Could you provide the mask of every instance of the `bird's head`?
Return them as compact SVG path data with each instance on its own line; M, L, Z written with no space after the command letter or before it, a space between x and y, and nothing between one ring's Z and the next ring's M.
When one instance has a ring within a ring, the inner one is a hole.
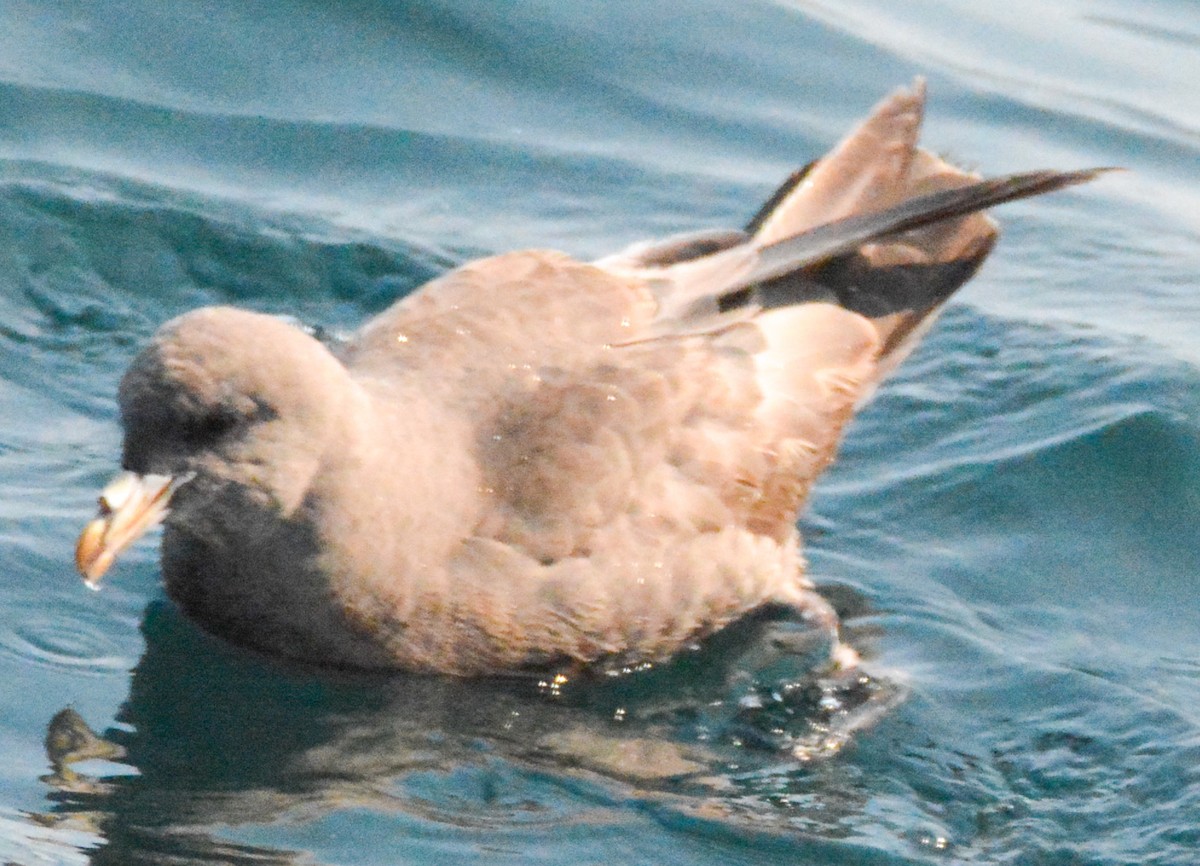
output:
M123 432L122 470L100 495L98 516L82 531L76 550L77 567L93 588L121 551L172 512L185 518L187 510L215 501L229 489L285 516L299 505L319 462L350 385L345 369L317 340L278 318L227 307L209 307L192 312L166 323L135 359L119 384L119 403Z

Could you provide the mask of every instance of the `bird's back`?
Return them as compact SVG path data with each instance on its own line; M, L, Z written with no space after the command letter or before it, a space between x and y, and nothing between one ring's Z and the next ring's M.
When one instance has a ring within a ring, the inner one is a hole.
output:
M458 423L456 442L472 455L475 483L460 535L440 559L441 575L424 581L422 599L406 598L406 609L422 611L395 634L395 651L406 667L474 673L555 662L661 657L767 602L789 605L835 629L836 619L802 572L795 521L814 481L834 457L845 424L886 372L908 351L946 298L975 271L995 243L995 226L967 202L900 235L887 222L914 197L970 187L979 180L916 148L924 98L921 86L892 95L832 153L789 180L744 230L636 248L590 265L550 251L526 251L475 261L431 283L364 327L347 357L357 376L420 379L425 397ZM777 266L813 228L832 236L833 254L799 254L791 266Z

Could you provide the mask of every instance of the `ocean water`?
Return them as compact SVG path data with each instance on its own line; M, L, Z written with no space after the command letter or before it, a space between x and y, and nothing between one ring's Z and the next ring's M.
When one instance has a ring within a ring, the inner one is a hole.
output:
M0 5L0 863L266 863L841 864L1193 864L1200 861L1200 293L1200 7L1188 0L1015 0L997 5L948 0L520 2L13 0ZM115 384L135 350L163 320L200 304L231 303L347 329L434 275L478 255L537 245L595 257L642 238L743 222L785 174L829 146L882 95L920 74L929 80L928 145L986 173L1115 164L1130 169L1084 188L1000 209L1005 235L993 258L856 424L802 521L813 574L844 614L850 639L866 656L860 681L823 681L788 651L781 623L748 622L661 669L567 685L339 676L287 667L228 647L197 631L162 596L153 542L135 549L97 595L73 575L72 543L118 460ZM49 752L92 758L52 769Z

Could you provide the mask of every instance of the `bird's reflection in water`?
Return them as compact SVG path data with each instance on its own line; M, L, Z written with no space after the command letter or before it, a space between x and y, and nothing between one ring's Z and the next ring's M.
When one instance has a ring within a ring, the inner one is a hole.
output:
M900 698L896 688L865 673L822 675L809 669L824 651L803 627L764 614L734 627L668 664L587 674L465 681L439 677L365 675L285 667L202 635L165 602L151 604L144 620L146 651L133 674L130 695L119 716L121 726L96 737L73 709L57 713L47 732L52 808L38 822L90 827L104 842L92 855L92 863L293 863L297 854L233 843L237 828L309 821L347 808L402 813L418 821L474 827L559 822L616 796L650 801L687 815L733 821L759 800L763 813L778 813L779 788L804 777ZM94 757L129 765L125 773L92 779L71 767ZM831 829L852 803L818 805ZM851 633L860 645L870 637L854 631L854 610L847 610ZM791 815L786 819L805 826L812 816Z

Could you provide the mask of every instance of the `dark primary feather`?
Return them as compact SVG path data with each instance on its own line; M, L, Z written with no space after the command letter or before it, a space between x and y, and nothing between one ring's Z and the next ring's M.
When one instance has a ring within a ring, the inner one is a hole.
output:
M796 236L761 248L754 269L730 288L731 292L768 281L798 270L826 262L837 256L850 253L867 243L893 238L899 234L971 214L1004 203L1050 192L1089 181L1104 173L1117 170L1112 167L1067 172L1043 171L1018 174L976 182L915 197L880 212L853 215L815 228Z
M820 160L813 160L794 172L780 185L776 189L747 223L743 231L748 237L757 233L776 210L808 176Z

